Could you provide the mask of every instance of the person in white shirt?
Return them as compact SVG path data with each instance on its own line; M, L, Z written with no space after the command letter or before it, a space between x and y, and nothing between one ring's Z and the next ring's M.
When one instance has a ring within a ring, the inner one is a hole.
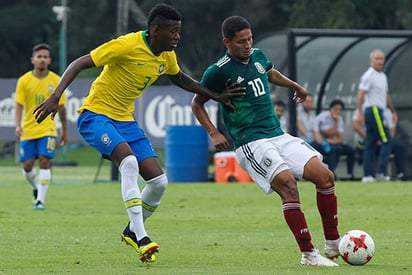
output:
M314 98L313 95L309 94L304 102L303 102L298 106L297 111L297 119L296 123L297 123L298 136L303 139L310 144L314 143L313 142L313 136L315 121L316 116L314 111L313 110L313 102Z
M314 129L315 149L317 149L324 154L325 158L324 161L328 166L330 170L334 172L338 164L340 156L345 155L347 156L346 163L347 161L347 179L351 180L354 179L353 171L354 167L355 149L350 145L344 143L344 123L341 114L344 109L344 103L339 99L335 99L330 103L328 111L325 111L316 116Z
M381 50L377 49L371 52L370 57L370 68L361 76L357 98L357 108L360 122L365 124L366 130L365 147L363 159L363 169L364 175L362 179L363 182L371 182L375 181L374 175L375 173L375 155L377 143L380 140L381 146L379 160L380 160L376 179L389 182L390 178L387 174L387 168L392 147L392 138L390 134L389 129L384 122L384 117L383 113L386 108L389 108L393 115L393 121L397 123L397 115L390 96L388 93L388 83L386 74L382 71L385 61L385 55Z

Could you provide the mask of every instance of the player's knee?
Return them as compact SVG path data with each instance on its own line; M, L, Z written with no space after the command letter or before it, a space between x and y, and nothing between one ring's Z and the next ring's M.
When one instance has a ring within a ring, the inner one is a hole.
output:
M132 155L128 155L130 156L126 156L121 162L119 166L119 170L122 175L131 175L129 174L137 175L139 171L138 168L138 163L136 157Z
M166 174L163 174L159 176L147 181L147 184L149 184L151 188L152 192L162 195L165 191L167 187L168 183L168 180Z
M299 195L297 187L297 183L295 178L289 170L286 170L282 172L275 176L274 180L272 182L272 189L274 189L280 196L284 201L299 201Z

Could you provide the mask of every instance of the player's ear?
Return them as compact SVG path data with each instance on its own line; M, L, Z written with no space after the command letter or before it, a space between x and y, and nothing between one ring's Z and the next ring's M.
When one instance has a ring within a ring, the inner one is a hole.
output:
M223 38L223 43L227 48L228 46L230 42L231 41L227 38Z

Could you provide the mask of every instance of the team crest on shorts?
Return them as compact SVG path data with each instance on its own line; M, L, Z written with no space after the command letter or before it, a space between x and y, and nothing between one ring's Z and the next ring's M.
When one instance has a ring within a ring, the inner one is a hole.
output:
M268 158L266 158L263 163L264 163L265 166L270 167L272 163L272 160Z
M102 143L108 146L111 142L111 140L107 134L106 132L105 135L104 133L101 137L101 141L104 142Z

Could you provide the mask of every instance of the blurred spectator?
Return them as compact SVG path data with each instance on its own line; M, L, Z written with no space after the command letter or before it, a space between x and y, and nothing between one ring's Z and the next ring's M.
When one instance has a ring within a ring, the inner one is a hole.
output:
M285 115L284 116L285 112L286 104L281 100L276 100L274 103L274 108L275 112L278 117L280 122L280 126L282 130L286 133L288 132L288 121Z
M325 158L324 162L328 165L330 170L334 172L339 161L340 156L345 155L347 156L346 163L347 161L347 179L352 180L354 177L353 172L354 164L355 150L351 145L343 143L344 139L344 123L341 114L342 110L344 110L344 105L342 101L337 98L330 103L328 111L325 111L316 116L314 130L314 137L315 141L314 146L319 151L324 154Z
M316 116L314 111L313 110L313 99L314 101L313 95L309 94L304 102L299 105L297 111L297 126L298 136L303 139L310 144L312 144L314 140L313 134L314 130L314 125Z

